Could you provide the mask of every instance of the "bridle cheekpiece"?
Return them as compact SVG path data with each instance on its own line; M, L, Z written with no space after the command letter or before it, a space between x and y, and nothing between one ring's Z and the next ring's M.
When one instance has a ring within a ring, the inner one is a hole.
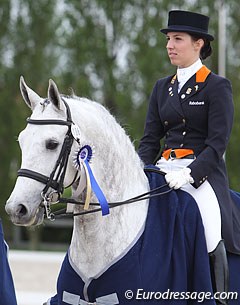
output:
M62 97L62 99L66 108L67 120L53 119L35 119L27 118L27 124L44 125L64 125L68 126L68 130L65 136L63 144L60 153L53 169L49 177L35 171L28 169L22 168L18 170L18 176L30 178L42 183L46 185L45 186L41 193L43 200L43 204L45 208L47 218L51 219L52 218L50 206L51 203L57 203L64 190L64 179L66 172L68 161L74 139L79 142L81 140L78 138L79 130L77 133L77 128L72 120L70 109L68 105ZM71 185L73 184L77 177L77 172L73 181ZM49 188L55 189L54 191L49 193Z

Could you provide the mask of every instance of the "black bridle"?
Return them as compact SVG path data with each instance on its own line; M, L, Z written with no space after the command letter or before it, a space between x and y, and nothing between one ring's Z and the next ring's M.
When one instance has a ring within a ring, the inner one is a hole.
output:
M18 170L18 176L27 177L42 183L46 185L45 186L41 193L41 195L44 201L44 205L46 210L47 217L50 218L50 211L51 197L53 194L57 194L57 200L54 202L58 202L64 190L64 180L66 172L69 157L74 139L72 134L71 127L74 124L72 120L70 109L67 103L62 99L65 105L66 109L67 116L67 120L51 119L45 119L41 120L28 118L27 121L28 124L43 125L62 125L68 126L68 129L64 139L62 147L60 153L53 169L49 177L35 171L30 170L22 168ZM77 176L77 172L73 181L69 186L73 184ZM50 188L54 189L54 192L48 193Z
M71 132L71 128L70 127L72 123L70 121L52 120L37 120L28 118L27 121L29 124L44 125L42 124L49 125L68 125L68 130L65 136L61 151L57 160L54 168L52 172L49 177L34 171L27 169L18 169L18 176L28 177L38 181L46 185L42 192L43 195L45 195L50 187L57 191L60 194L62 194L64 189L63 184L64 179L66 171L67 165L68 160L72 145L73 139Z
M101 211L101 208L95 208L88 210L84 210L78 213L67 213L65 208L52 212L50 206L52 203L58 203L84 205L84 202L75 200L71 198L63 198L62 196L64 189L64 180L67 168L69 157L74 140L75 140L80 144L80 140L73 136L72 127L74 124L72 120L70 109L66 101L62 98L66 108L67 116L67 120L49 119L45 119L41 120L28 118L27 121L28 124L43 125L63 125L68 126L68 130L65 136L64 141L59 156L49 177L35 171L23 168L19 169L17 175L23 177L29 178L45 184L45 186L41 193L43 200L43 205L45 209L46 217L51 220L55 220L57 218L78 216ZM122 205L144 200L154 197L166 194L172 191L167 184L165 184L147 192L124 201L114 202L108 203L110 208L116 207ZM68 187L72 185L77 180L78 174L77 170L75 176L72 182ZM163 174L160 170L152 169L146 169L145 171L157 172ZM99 203L90 203L91 206L99 206ZM160 192L162 188L167 188L167 190ZM55 190L49 193L49 188L53 189ZM56 199L52 198L56 197Z

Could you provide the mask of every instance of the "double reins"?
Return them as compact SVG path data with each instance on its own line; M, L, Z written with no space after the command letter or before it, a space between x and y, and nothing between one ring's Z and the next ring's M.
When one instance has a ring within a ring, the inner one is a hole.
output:
M116 207L127 204L129 204L145 200L164 195L170 193L173 189L169 188L168 184L164 184L151 190L147 192L131 198L123 201L113 202L109 202L108 204L110 209ZM51 221L60 218L71 218L71 217L84 215L92 213L99 212L103 209L99 208L94 208L90 210L84 210L77 213L67 213L65 208L55 211L52 215ZM77 201L74 199L63 198L59 198L59 203L70 204L80 205L84 206L85 203L82 201ZM146 172L154 172L163 175L166 174L158 170L150 168L147 168L143 170ZM93 203L91 201L90 206L99 206L99 202ZM160 191L165 188L168 188L164 191Z
M74 139L80 144L80 139L73 135L74 126L76 126L72 120L70 109L66 101L62 98L66 108L67 116L67 120L51 119L45 119L41 120L28 118L27 121L28 124L43 125L63 125L68 126L68 130L65 136L63 144L60 153L56 162L54 168L49 177L38 172L23 168L19 169L17 173L18 176L25 177L35 180L46 185L40 194L43 199L43 205L45 209L46 217L51 220L58 218L80 216L101 211L102 207L81 211L77 213L69 213L66 208L52 212L50 206L54 203L59 203L79 205L84 205L84 201L77 201L72 198L63 198L62 196L64 189L64 180L67 168L69 157ZM167 184L164 184L143 194L133 197L127 200L108 203L110 209L119 206L153 198L154 197L166 194L172 191ZM156 172L160 174L165 174L159 170L152 168L146 168L144 172ZM68 187L72 185L77 180L78 174L77 170L75 176L72 182ZM100 202L90 203L90 206L99 206ZM48 192L51 187L55 191ZM161 191L163 188L167 188L167 190Z

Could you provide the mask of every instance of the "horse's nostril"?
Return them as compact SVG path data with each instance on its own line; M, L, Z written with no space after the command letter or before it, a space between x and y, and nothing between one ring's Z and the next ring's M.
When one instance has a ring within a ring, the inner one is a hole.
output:
M19 216L25 216L27 213L28 212L27 209L23 204L19 204L17 210L16 209L16 214Z

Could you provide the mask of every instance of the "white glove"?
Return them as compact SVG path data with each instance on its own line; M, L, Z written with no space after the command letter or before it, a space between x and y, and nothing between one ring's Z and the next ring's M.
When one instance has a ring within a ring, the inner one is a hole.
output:
M188 183L194 183L194 179L193 178L190 174L191 173L191 169L187 167L177 171L172 171L166 174L165 177L166 182L168 183L170 188L177 189L181 188L184 185Z

